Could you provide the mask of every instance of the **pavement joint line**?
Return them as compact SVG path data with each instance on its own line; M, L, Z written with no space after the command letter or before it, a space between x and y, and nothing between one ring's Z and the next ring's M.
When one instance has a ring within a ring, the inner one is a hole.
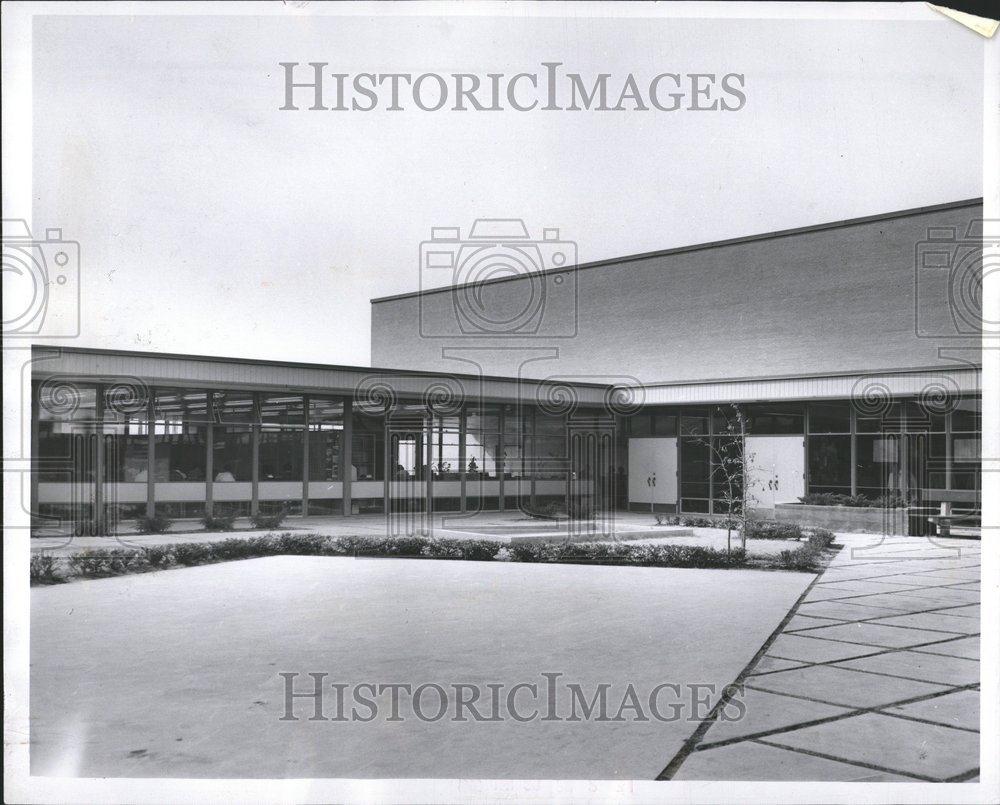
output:
M800 634L803 632L832 628L843 625L858 625L867 624L893 628L927 632L939 634L947 634L956 635L969 633L958 632L946 630L904 625L899 624L879 623L879 619L887 617L900 617L898 616L879 616L879 618L873 619L865 619L853 621L846 621L840 624L825 624L817 626L811 626L788 631L789 634ZM911 614L920 614L918 613L908 613Z
M960 639L979 636L979 632L974 634L960 634L944 639L914 644L911 646L886 646L877 644L843 640L832 638L806 634L796 634L796 636L809 639L852 645L859 645L873 648L899 650L909 650L915 648L950 642Z
M881 581L882 578L889 578L889 576L871 577L846 579L838 580L839 583L852 582L867 582L894 587L903 587L907 582L891 582ZM948 584L918 585L904 588L911 590L922 590L947 588L956 589L956 584ZM893 589L888 589L883 592L893 593L902 592L905 590ZM907 573L895 574L896 575L914 575Z
M946 655L906 648L891 648L885 650L832 660L820 661L809 661L792 659L771 654L765 656L785 661L799 663L799 667L831 666L840 663L872 658L894 653L911 652L933 657L946 657L952 659L959 659L979 663L980 659L961 657L957 655ZM788 670L796 670L791 668L758 672L752 676L763 676L782 672ZM927 680L914 680L918 682Z
M977 729L963 727L934 720L880 710L876 710L877 713L894 718L944 727L955 730L976 734L981 732Z
M867 708L858 708L874 712L889 707L901 706L941 697L949 694L966 690L979 689L979 683L970 683L970 684L924 694L909 698L881 704L873 705ZM745 684L747 689L770 693L810 702L843 708L844 704L816 698L801 694L797 694L758 687L751 684Z
M693 751L698 752L731 745L747 741L755 741L761 738L788 733L811 727L844 720L866 714L873 713L904 720L928 724L971 733L979 734L978 730L951 725L931 720L900 714L885 712L882 708L896 705L881 705L876 707L868 707L860 708L848 707L846 712L795 723L743 735L736 736L713 742L703 743L697 746ZM843 704L837 706L844 708Z
M854 672L915 682L919 682L928 684L943 685L948 684L930 680L890 673L865 669L854 668L847 666L840 665L839 663L848 662L853 660L840 660L835 662L819 664L830 667L837 668ZM979 662L974 660L966 660L970 662ZM963 658L951 658L954 659L965 659Z
M829 616L811 615L807 613L799 613L804 617L823 618L848 622L869 622L891 617L900 617L904 615L911 615L935 613L952 615L944 610L964 608L971 606L978 606L978 604L962 604L960 605L951 605L929 609L904 612L883 607L876 607L872 605L871 608L884 609L888 614L858 619L838 618L833 618ZM865 607L869 605L844 601L842 605ZM826 603L824 600L814 602L806 602L805 605ZM962 617L971 619L975 616L953 615L957 617Z
M821 599L825 601L843 601L847 599L868 597L878 595L894 595L901 594L905 596L905 593L929 589L926 587L917 587L904 590L889 590L874 592L852 594L848 596L843 596L835 598Z
M820 571L809 583L779 623L750 660L723 693L716 704L655 778L658 781L670 780L701 740L715 721L718 714L731 699L733 688L743 685L746 679L764 656L771 645L782 633L785 627L798 611L799 607L822 576L826 569L843 548L842 546Z
M877 765L862 761L850 760L837 756L765 740L758 740L757 743L783 749L805 755L838 762L866 769L910 778L926 782L942 782L942 779Z

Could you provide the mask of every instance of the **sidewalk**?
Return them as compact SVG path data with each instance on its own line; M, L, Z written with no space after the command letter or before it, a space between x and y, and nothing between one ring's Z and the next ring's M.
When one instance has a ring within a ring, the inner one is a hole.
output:
M659 779L712 780L923 781L974 781L978 779L979 739L980 542L845 534L837 537L846 547L808 590L737 681L744 681L745 717L735 721L706 719L666 767Z

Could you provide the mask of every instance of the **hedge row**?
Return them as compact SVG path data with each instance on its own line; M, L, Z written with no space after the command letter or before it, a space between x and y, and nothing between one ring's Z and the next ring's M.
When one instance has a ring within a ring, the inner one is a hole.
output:
M746 535L748 539L793 540L801 540L805 535L803 528L795 523L766 520L748 520L746 524ZM738 521L723 517L679 516L673 515L656 515L657 525L679 525L689 527L717 528L738 530L740 526Z
M185 566L279 555L386 557L404 557L477 561L504 561L546 563L610 564L635 566L713 568L756 567L796 570L818 570L826 548L833 542L833 533L817 531L797 549L766 557L749 557L743 549L728 551L698 546L613 543L563 543L525 542L505 543L489 540L441 540L416 536L388 538L372 537L330 537L321 535L288 533L222 540L217 542L196 542L128 549L97 549L80 552L64 559L70 575L94 578ZM56 558L43 554L34 554L31 560L31 581L36 584L53 583L63 580Z

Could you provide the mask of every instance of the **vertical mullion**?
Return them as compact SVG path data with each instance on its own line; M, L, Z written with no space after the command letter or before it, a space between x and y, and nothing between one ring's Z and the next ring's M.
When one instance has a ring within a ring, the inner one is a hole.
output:
M953 428L952 417L952 411L950 410L945 413L945 488L950 491L953 487L953 463L954 461L952 439Z

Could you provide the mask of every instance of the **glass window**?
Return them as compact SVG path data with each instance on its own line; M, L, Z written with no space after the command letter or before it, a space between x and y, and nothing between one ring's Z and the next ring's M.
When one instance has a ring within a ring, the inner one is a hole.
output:
M566 430L566 416L559 414L554 414L538 409L535 412L534 426L536 434L559 436L565 436Z
M303 428L285 428L268 425L261 425L259 452L260 473L258 478L262 481L290 481L303 480Z
M809 428L811 433L850 433L851 429L850 422L850 403L846 401L838 401L834 402L812 403L809 406Z
M939 404L930 404L917 400L909 400L904 403L907 430L913 432L924 432L928 431L939 432L944 432L946 427L946 417L944 412L948 409L947 403Z
M652 434L656 436L675 436L677 433L677 416L673 414L661 413L655 413L652 417Z
M981 488L980 434L958 434L952 436L952 488L960 490L977 490Z
M643 437L652 435L652 415L645 413L633 414L627 419L629 436L639 437Z
M899 436L857 435L857 480L858 492L872 498L901 489L901 480L899 470Z
M155 394L154 414L157 422L209 422L208 405L208 392L204 391L170 388L157 388Z
M393 469L391 479L396 481L417 480L424 480L425 457L424 448L424 435L422 431L398 431L394 429L390 433L391 438L390 447L390 465Z
M708 499L710 495L710 449L706 440L691 438L682 438L680 443L681 455L680 465L681 493L681 498L703 498ZM702 509L688 509L693 511Z
M76 383L56 378L52 378L38 385L39 415L40 421L96 421L96 386Z
M145 421L132 420L122 423L104 423L105 465L105 480L112 483L123 482L146 482L148 478L148 427Z
M219 425L214 428L213 465L215 482L251 481L253 456L252 438L253 434L251 426L229 425Z
M725 437L713 437L713 448L711 456L713 511L720 512L727 512L730 506L734 506L738 509L742 494L743 478L740 463L740 450L741 438Z
M160 482L185 481L206 481L207 445L207 426L203 424L182 422L156 423L154 430L154 481ZM220 465L216 463L216 473ZM215 460L218 462L218 452ZM216 437L218 442L218 431Z
M215 421L221 423L253 423L259 421L253 393L240 391L213 392L213 406Z
M383 418L355 413L353 420L352 455L352 477L356 480L384 480L384 461L385 431Z
M503 439L503 461L505 478L519 478L524 476L524 451L523 446L525 437L518 434L505 433Z
M808 438L809 478L809 492L828 492L849 495L851 491L851 435L815 435Z
M500 443L500 434L493 432L485 432L469 430L466 433L465 470L467 479L477 478L487 480L499 478L498 460L501 454Z
M500 406L488 405L475 406L469 405L466 410L466 426L468 430L476 430L490 432L498 432L500 428L499 423Z
M96 463L96 435L91 432L94 426L76 422L57 422L38 422L39 435L38 444L38 476L40 481L68 483L94 480Z
M877 406L866 407L856 402L857 414L857 432L862 433L897 432L902 429L903 417L903 408L900 402L889 403L876 411Z
M343 447L343 418L344 406L342 400L317 397L310 397L309 431L309 477L311 481L341 481L341 455Z
M707 415L694 414L696 415L682 415L680 418L680 433L685 436L707 434L709 431L709 419Z
M801 404L766 403L747 406L744 410L747 432L751 434L765 435L803 434L804 430L804 421L803 408ZM731 409L728 413L728 420L733 422L735 430L740 430L734 413Z
M957 401L956 406L952 413L952 432L972 432L981 430L981 419L980 415L981 403L981 398L963 398Z
M518 405L504 405L504 432L508 434L514 434L527 433L531 432L531 409Z
M432 431L431 454L431 465L434 478L441 480L458 480L460 476L459 446L460 436L458 429L446 427L444 422L439 420L436 426Z
M304 398L300 395L266 395L261 398L260 405L260 422L267 424L273 424L289 426L304 426Z

